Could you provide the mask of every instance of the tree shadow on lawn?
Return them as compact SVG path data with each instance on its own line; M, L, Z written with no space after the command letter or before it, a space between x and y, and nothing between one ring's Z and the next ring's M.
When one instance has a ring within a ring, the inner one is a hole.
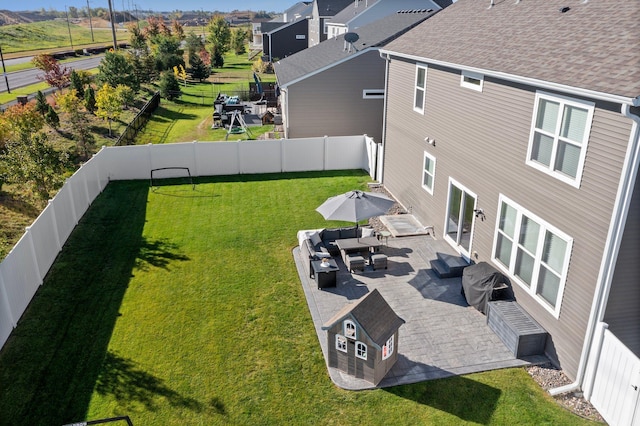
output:
M142 237L149 187L146 181L111 182L80 221L68 240L32 301L0 353L0 411L2 424L54 425L68 423L84 419L104 362L114 364L118 360L108 355L107 349L122 301L135 268L141 265L166 267L168 260L184 259L175 246L161 241L147 241ZM156 383L154 389L170 394ZM177 395L172 395L176 401L180 401Z
M138 368L132 360L120 356L110 351L105 356L104 362L96 383L96 392L102 395L110 395L116 399L119 405L127 411L134 409L137 405L142 404L146 410L153 411L157 410L157 397L164 397L172 407L183 407L200 413L205 409L205 405L192 398L186 397L171 389L159 378Z
M383 389L387 392L448 413L457 417L462 420L479 424L489 424L497 407L502 390L470 379L462 376L456 376L408 385L399 386Z

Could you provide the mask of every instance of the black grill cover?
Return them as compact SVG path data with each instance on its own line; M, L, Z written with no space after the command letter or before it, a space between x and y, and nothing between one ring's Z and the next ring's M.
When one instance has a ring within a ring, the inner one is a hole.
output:
M489 301L496 300L504 300L513 299L513 294L510 287L510 283L507 277L489 264L485 262L481 262L464 268L462 279L462 292L465 296L467 303L486 315L487 305Z

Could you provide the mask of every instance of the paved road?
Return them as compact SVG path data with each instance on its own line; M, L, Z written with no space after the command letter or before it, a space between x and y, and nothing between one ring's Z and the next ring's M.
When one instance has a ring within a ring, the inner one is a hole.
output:
M33 84L39 83L37 76L43 74L43 71L34 68L25 70L7 73L7 77L9 82L9 86L11 90ZM102 55L98 56L94 56L79 60L63 64L63 65L74 69L83 70L91 69L97 67L102 59ZM0 93L8 92L7 91L6 81L3 75L0 79Z

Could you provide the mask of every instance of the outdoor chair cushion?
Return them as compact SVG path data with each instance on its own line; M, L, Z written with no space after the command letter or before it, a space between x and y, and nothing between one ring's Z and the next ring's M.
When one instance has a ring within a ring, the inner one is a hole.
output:
M356 227L351 227L347 228L341 228L340 231L340 239L355 238L359 237L358 236L358 232Z

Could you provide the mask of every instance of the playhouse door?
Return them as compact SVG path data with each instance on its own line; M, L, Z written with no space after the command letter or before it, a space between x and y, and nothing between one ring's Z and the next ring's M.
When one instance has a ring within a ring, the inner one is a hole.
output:
M355 341L349 339L348 344L348 362L347 373L350 375L355 376L356 372L355 346Z

